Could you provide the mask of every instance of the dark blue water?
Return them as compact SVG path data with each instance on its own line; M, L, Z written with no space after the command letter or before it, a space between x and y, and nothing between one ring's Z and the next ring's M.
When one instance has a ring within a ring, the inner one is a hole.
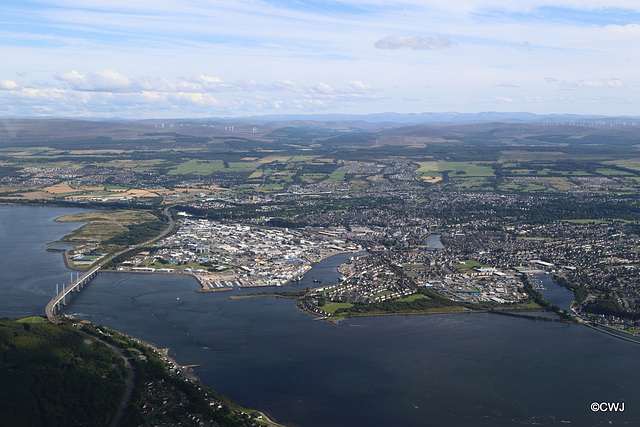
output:
M484 314L395 316L351 319L334 324L321 321L296 309L293 300L272 297L229 299L229 295L254 292L249 289L214 293L194 293L198 286L192 278L156 275L102 273L64 308L69 313L112 327L161 347L170 347L172 355L183 364L202 364L195 370L205 384L222 392L242 405L267 411L279 421L299 426L410 426L633 425L640 417L640 404L636 387L640 380L640 346L580 326ZM338 260L328 260L309 273L329 284ZM625 412L591 412L591 402L625 402ZM17 266L25 282L31 277L30 263L19 261ZM42 215L45 222L57 214ZM38 258L56 254L39 252ZM33 312L42 313L45 302ZM296 287L307 287L303 281Z
M550 303L559 307L567 312L571 312L570 307L574 297L574 292L554 282L551 275L545 274L533 275L533 279L541 282L545 286L546 290L540 291L543 297Z
M0 287L2 293L0 297L0 317L21 317L34 314L44 314L44 308L48 302L56 293L56 284L62 285L70 283L70 271L65 268L61 253L47 252L43 245L57 240L79 227L82 223L55 223L54 218L84 211L79 209L17 206L0 206L0 258L1 266Z

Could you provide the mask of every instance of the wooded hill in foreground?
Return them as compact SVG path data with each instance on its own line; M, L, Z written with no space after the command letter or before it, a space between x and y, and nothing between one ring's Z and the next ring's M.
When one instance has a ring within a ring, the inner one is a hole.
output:
M66 320L57 325L46 323L40 316L23 319L0 319L0 418L2 426L106 426L110 425L122 401L126 385L131 379L122 357L107 346L104 342L120 348L134 368L135 374L133 391L130 404L122 422L122 426L161 425L249 426L257 423L248 411L234 406L225 397L170 372L166 363L157 352L147 345L117 332L85 322Z

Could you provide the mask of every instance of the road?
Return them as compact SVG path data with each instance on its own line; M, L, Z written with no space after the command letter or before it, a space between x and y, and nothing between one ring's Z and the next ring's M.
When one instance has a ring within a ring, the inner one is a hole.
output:
M137 374L134 366L130 362L120 349L98 338L95 338L110 348L115 353L119 355L123 360L128 371L129 380L120 406L109 427L116 427L122 425L122 421L131 402L133 393L137 379Z

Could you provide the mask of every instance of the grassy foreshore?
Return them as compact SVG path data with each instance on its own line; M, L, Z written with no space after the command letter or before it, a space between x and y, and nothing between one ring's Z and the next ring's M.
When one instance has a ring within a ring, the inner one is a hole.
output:
M296 304L297 308L306 313L318 316L318 319L326 320L335 323L345 319L357 317L372 317L402 315L456 314L490 313L535 320L541 320L552 321L556 319L524 314L522 313L535 313L546 312L543 308L534 303L528 303L517 306L505 307L503 311L495 308L461 306L463 305L450 305L439 307L432 307L420 310L410 310L388 311L380 310L363 313L351 313L339 312L335 315L331 316L323 316L303 308ZM269 292L230 296L229 299L235 299L265 297L271 296L276 297L294 299L298 299L306 295L307 290L298 291Z

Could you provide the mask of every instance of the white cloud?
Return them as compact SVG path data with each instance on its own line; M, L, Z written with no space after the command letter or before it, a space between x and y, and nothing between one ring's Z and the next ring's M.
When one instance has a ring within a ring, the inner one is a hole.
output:
M201 106L218 106L223 103L211 95L206 93L198 93L178 92L169 95L169 100L177 104L191 104Z
M371 93L378 90L373 87L360 81L351 81L343 88L343 92L358 94L366 94Z
M85 91L118 92L129 90L131 86L131 80L128 78L112 70L107 69L88 73L83 75L74 70L64 73L59 73L55 75L55 79L68 83L74 90Z
M57 80L67 83L72 90L79 91L114 93L139 93L144 91L196 93L241 90L241 88L233 84L225 82L220 78L203 75L199 75L179 78L177 83L170 82L167 78L151 76L134 77L130 78L116 71L108 69L81 74L74 70L63 73L59 73L54 76Z
M613 78L594 80L578 80L576 81L560 80L553 78L545 77L544 80L548 83L557 84L558 88L566 90L575 90L584 88L599 89L615 89L625 87L624 83L619 78Z
M197 87L204 91L211 92L229 90L236 90L233 84L228 83L217 77L213 77L204 75L196 75L198 76L187 77L183 78L181 83L188 87L192 85L191 87Z
M0 79L0 90L13 90L18 88L18 84L14 81L10 80Z
M285 94L302 94L308 97L331 97L347 95L359 95L368 94L376 91L374 87L360 81L352 81L336 86L321 82L308 86L301 85L291 80L280 80L262 85L251 79L235 82L227 82L219 78L205 75L198 75L178 78L176 82L172 82L165 78L149 76L130 78L113 70L107 70L93 71L86 74L81 74L74 70L65 73L58 73L54 76L57 80L67 83L71 92L84 93L102 93L106 95L121 94L144 94L144 98L153 98L162 93L175 100L186 101L203 105L217 105L218 101L210 95L214 93L222 93L229 92L245 94L252 92L279 92Z
M326 94L333 94L335 91L335 89L329 85L324 83L319 83L312 88L312 89L315 93Z
M166 78L145 76L146 77L141 77L132 79L131 87L141 91L159 91L168 92L177 90L176 85L170 82Z
M289 93L294 92L300 92L301 90L297 83L293 81L289 80L280 80L275 82L269 87L272 88L272 89Z
M35 99L41 101L58 101L64 99L66 94L66 91L55 89L47 89L27 88L23 88L19 93L20 98Z
M581 80L577 82L577 86L581 87L594 88L619 88L623 87L623 83L619 79L615 78L605 79L595 81Z
M375 43L375 47L379 49L394 49L409 48L415 50L423 50L440 49L454 46L456 43L449 38L449 36L425 37L414 35L404 35L402 36L390 36L384 37Z
M21 89L18 83L6 80L0 80L2 87L10 90L0 90L0 104L9 105L1 113L12 115L24 115L26 110L35 115L50 115L97 117L108 117L113 116L137 118L170 116L195 117L209 116L213 114L230 115L260 114L276 109L283 111L323 111L341 106L353 105L356 100L364 98L374 101L370 94L378 90L373 86L358 80L332 84L325 82L302 84L292 80L280 80L261 83L251 79L228 82L220 78L202 74L172 79L154 76L130 77L117 71L108 69L83 73L73 70L52 75L62 86L43 79Z

